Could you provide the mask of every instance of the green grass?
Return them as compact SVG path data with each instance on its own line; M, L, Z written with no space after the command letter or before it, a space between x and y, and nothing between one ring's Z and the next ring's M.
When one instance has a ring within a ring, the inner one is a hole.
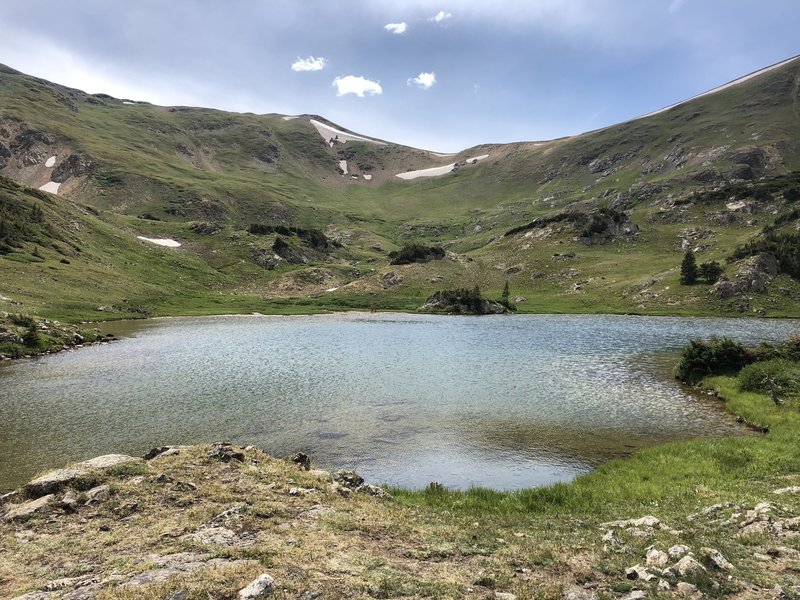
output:
M391 490L394 495L410 505L428 506L471 515L511 520L520 514L545 515L597 520L634 517L652 513L663 519L681 519L698 509L698 502L708 505L734 498L749 502L766 497L773 488L785 487L786 477L800 472L800 448L797 443L800 426L800 406L796 402L777 408L766 395L739 391L737 379L730 377L715 377L703 381L703 388L717 390L730 412L752 423L769 428L769 434L675 443L642 450L629 459L613 460L570 483L513 492L503 492L480 488L456 492L436 485L421 491Z

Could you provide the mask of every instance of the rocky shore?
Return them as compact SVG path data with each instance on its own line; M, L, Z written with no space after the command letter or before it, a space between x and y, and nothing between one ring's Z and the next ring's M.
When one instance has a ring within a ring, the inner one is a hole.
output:
M255 448L221 443L208 446L167 446L154 449L143 458L121 455L102 456L44 474L0 498L0 597L19 600L149 598L171 600L285 598L459 598L599 600L605 598L797 598L800 592L796 577L800 560L800 484L777 488L761 502L733 501L700 507L697 512L667 521L656 514L599 522L562 515L483 515L444 510L393 497L385 489L366 483L353 471L330 472L314 469L305 454L279 460ZM439 493L434 484L424 494Z
M39 319L25 315L16 315L0 311L0 361L51 354L66 350L81 348L87 345L111 342L116 338L111 334L102 334L100 329L63 323L56 320L46 319Z

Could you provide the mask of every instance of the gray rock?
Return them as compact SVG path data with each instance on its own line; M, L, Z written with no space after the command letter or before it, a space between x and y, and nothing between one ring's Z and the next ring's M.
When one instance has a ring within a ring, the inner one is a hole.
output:
M655 578L656 577L645 568L640 565L636 565L627 569L625 573L627 579L632 580L641 580L647 582Z
M99 504L109 499L111 494L109 485L105 484L94 487L86 492L86 500L85 505Z
M224 462L229 462L233 460L244 463L245 457L244 453L236 449L230 443L221 443L214 446L206 455L211 458L216 458Z
M705 567L694 558L687 555L682 558L670 568L677 574L682 577L706 571Z
M19 522L23 522L28 520L35 514L45 509L50 502L54 500L54 495L50 494L18 505L13 505L8 512L4 515L3 520L10 522L14 521Z
M361 484L356 490L379 498L391 498L391 495L382 488L371 484Z
M274 583L274 579L269 575L265 573L262 573L246 587L239 591L238 596L240 600L257 600L265 598L272 594Z
M0 495L0 506L4 506L3 505L19 499L19 491L12 491L7 493Z
M621 598L621 600L641 600L647 597L647 592L640 590L635 590L630 592Z
M160 459L173 456L176 456L180 454L180 449L176 447L172 447L165 450L154 457L154 459Z
M363 478L354 471L350 470L339 470L334 473L333 477L335 482L345 487L353 490L361 486L364 482Z
M75 468L61 468L49 472L27 483L25 487L25 492L29 497L37 498L44 495L56 493L64 487L77 481L86 473L86 470Z
M685 582L679 582L676 586L676 590L679 595L686 597L690 597L694 595L698 590L696 586L692 584Z
M310 457L306 454L302 452L299 452L291 457L291 461L300 466L306 471L310 470L311 466L311 461Z
M141 462L142 459L126 455L111 454L93 458L76 464L66 468L58 469L49 472L27 483L25 487L25 493L29 496L34 498L49 494L55 493L68 486L77 484L87 474L93 470L103 470L123 464Z
M63 578L47 582L42 589L45 591L57 591L69 588L85 587L99 582L97 577L92 576L90 577L79 577Z
M562 596L564 600L597 600L598 596L594 591L588 590L578 587L573 587L564 591Z
M103 589L103 584L98 583L79 588L62 596L61 600L94 600Z
M213 527L204 527L193 533L187 535L182 538L202 544L209 545L231 547L236 545L240 540L236 533L229 528L218 526Z
M608 529L612 528L645 527L653 528L660 525L660 520L653 516L646 516L636 519L620 520L603 523L599 526L603 528Z
M32 592L28 593L12 598L12 600L47 600L55 597L54 593L37 591L39 592Z
M686 554L690 551L690 547L680 544L676 544L678 545L674 545L668 549L668 553L670 557L675 558L680 558Z
M69 512L73 512L77 510L77 506L78 502L77 495L73 490L68 490L61 499L59 503L60 507Z
M162 583L177 575L187 573L206 566L212 562L207 560L211 557L207 554L181 553L159 557L151 561L158 567L141 573L120 584L118 588L123 589L133 588L154 583Z
M707 557L711 565L718 569L730 571L734 569L733 564L728 561L718 550L705 547L701 549L702 554Z
M772 492L775 494L800 494L800 486L791 486L789 487L777 489Z
M648 550L646 557L646 565L655 567L664 568L668 565L669 561L669 556L665 553L661 551L654 548Z
M517 595L512 593L495 591L494 596L495 600L517 600Z

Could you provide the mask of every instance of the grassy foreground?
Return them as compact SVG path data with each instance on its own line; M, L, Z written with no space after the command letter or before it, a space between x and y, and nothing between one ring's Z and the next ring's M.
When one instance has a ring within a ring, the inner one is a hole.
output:
M667 597L799 598L800 563L800 410L795 402L777 407L764 395L739 392L735 378L719 377L703 382L718 392L732 412L770 429L768 434L666 445L645 450L627 460L615 460L570 484L506 493L479 489L456 493L434 485L421 492L392 489L387 497L374 488L354 489L323 471L309 470L251 448L242 451L242 461L209 456L210 446L183 447L147 462L139 460L86 474L61 489L28 518L8 519L24 500L24 492L3 501L0 535L0 598L87 598L230 599L262 572L275 578L273 598L606 598ZM626 569L649 562L648 570L626 576ZM684 558L678 545L686 545L700 566ZM731 565L718 561L709 549L718 550ZM607 522L653 516L639 522Z

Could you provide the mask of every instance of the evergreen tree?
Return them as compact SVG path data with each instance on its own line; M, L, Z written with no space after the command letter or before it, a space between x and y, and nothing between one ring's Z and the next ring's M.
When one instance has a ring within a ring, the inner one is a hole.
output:
M510 292L509 285L508 281L506 281L501 295L501 301L502 303L507 305L509 302Z
M22 337L24 343L26 347L35 348L39 347L39 335L37 327L35 322L31 322L26 332Z
M719 279L723 272L723 269L719 263L715 261L707 262L701 264L699 268L699 274L710 284L716 283Z
M681 265L680 278L680 283L683 285L692 285L697 282L698 274L698 270L695 258L694 253L690 248L685 254Z

